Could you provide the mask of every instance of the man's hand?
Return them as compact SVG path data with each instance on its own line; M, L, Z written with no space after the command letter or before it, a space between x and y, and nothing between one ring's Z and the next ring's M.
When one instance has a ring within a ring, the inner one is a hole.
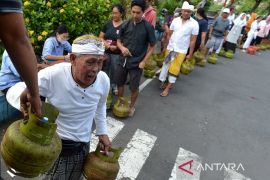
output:
M192 54L191 56L190 54L186 56L187 61L188 60L191 60L192 56Z
M205 46L205 43L203 41L200 45L200 49L203 50Z
M125 56L132 56L132 55L129 50L128 48L124 47L123 48L122 46L121 51L124 57Z
M20 96L20 108L23 114L24 118L24 119L28 119L28 108L31 107L31 111L38 117L41 117L42 115L41 110L41 106L42 104L39 96L32 96L29 92L27 88L22 92L22 94Z
M99 135L99 143L98 145L102 151L104 151L107 156L109 151L109 150L111 146L111 143L109 139L108 135Z
M145 61L141 61L139 64L139 68L142 69L145 67Z

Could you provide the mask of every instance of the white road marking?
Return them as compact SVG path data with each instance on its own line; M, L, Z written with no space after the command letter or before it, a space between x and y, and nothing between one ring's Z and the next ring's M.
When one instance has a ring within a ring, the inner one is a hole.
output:
M16 175L11 172L8 170L7 171L7 172L12 178L16 176Z
M147 133L141 130L137 129L137 130L130 141L125 149L120 156L119 160L120 168L118 175L116 179L119 180L123 178L126 179L135 180L149 155L151 150L153 147L157 138L157 137Z
M156 77L154 76L153 78L147 79L139 86L139 92L141 92L152 80ZM156 73L160 73L161 71L161 69L160 69L156 71Z
M180 147L176 160L175 164L172 171L171 176L169 179L170 180L199 180L200 178L200 174L201 170L202 169L198 168L202 161L202 160L198 155L184 149Z
M108 135L111 141L113 140L122 129L124 127L124 123L121 122L116 120L115 119L111 117L107 117L107 123ZM92 134L90 146L90 152L95 151L96 147L98 143L98 138L99 137L95 136L96 131L95 130Z
M224 180L251 180L250 178L246 177L243 175L239 173L229 169L227 170L225 170L224 173L224 178L225 176Z

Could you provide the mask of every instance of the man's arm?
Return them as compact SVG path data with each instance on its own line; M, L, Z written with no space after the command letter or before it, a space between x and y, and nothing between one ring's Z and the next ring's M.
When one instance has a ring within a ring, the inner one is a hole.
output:
M210 28L208 36L209 39L211 39L212 33L214 28L212 24L210 27Z
M155 46L155 44L149 46L146 54L143 60L140 62L139 67L141 69L143 69L145 65L145 64L150 56L151 56L154 50Z
M229 31L227 29L224 34L224 40L226 41L227 40L227 36Z
M164 49L162 50L166 50L170 39L172 34L173 34L173 30L170 30L168 26L169 25L165 25L165 29L166 35L164 42Z
M106 109L106 103L107 97L109 93L110 87L110 85L108 77L107 77L106 81L106 85L104 89L104 92L100 100L99 101L95 116L94 121L95 119L96 129L96 133L98 137L99 135L99 146L101 149L102 150L106 152L104 153L108 153L111 143L108 137L107 132L107 128Z
M29 89L29 101L32 105L32 109L36 115L41 116L41 103L39 95L37 76L37 70L36 65L37 63L34 51L29 41L24 24L23 15L19 13L0 13L0 37L14 65Z
M195 46L196 41L197 37L197 35L192 35L191 38L189 50L189 53L187 57L185 58L190 59L192 58L190 57L192 57Z
M201 43L200 47L201 49L204 48L205 45L206 35L207 32L202 32L201 37Z
M121 51L124 57L125 56L132 56L132 55L129 50L128 48L124 47L120 39L117 39L117 46Z

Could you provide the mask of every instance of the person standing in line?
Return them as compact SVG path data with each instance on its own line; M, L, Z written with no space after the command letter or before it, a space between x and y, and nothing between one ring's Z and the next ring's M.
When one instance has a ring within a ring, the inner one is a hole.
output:
M246 50L251 44L254 39L256 39L258 32L258 26L260 22L262 19L262 17L260 16L258 16L255 21L252 22L250 29L248 33L247 38L243 46L243 52L247 51Z
M116 4L112 6L112 20L108 21L103 27L101 32L100 33L99 37L101 38L104 43L106 51L104 52L108 55L108 59L104 63L104 70L110 78L111 88L112 88L112 92L116 95L118 94L117 86L115 82L115 73L117 64L119 60L119 57L121 52L117 46L117 38L123 21L122 19L125 13L125 11L122 5L120 4Z
M124 85L129 74L130 79L131 100L129 112L129 116L132 117L135 111L135 105L137 98L139 94L139 87L140 81L144 66L148 59L152 54L156 43L155 34L153 26L142 17L146 7L145 0L133 0L131 3L131 8L132 18L122 24L117 41L117 45L121 52L120 58L118 63L115 77L118 88L118 96L123 98L124 92Z
M152 5L152 0L145 0L146 6L146 8L144 12L143 16L147 22L148 21L155 29L156 21L156 12Z
M231 29L234 23L235 17L235 8L233 7L230 8L230 12L228 18L228 19L230 23L230 29Z
M99 139L98 145L104 153L108 153L111 144L107 134L106 109L106 101L109 91L110 86L109 79L105 72L101 71L104 58L104 53L105 49L102 41L98 38L91 35L84 35L75 39L72 45L72 52L70 56L71 63L59 63L48 67L38 72L39 87L40 93L47 101L59 110L59 114L56 120L57 126L57 133L61 139L62 143L62 150L58 158L51 169L46 173L44 179L49 180L63 180L67 179L74 180L81 180L83 176L82 172L85 159L88 156L91 137L92 125L94 120L96 126L96 133ZM23 116L27 116L27 105L22 103ZM21 95L22 100L27 98L27 88ZM15 85L21 86L19 83Z
M198 49L204 49L206 41L206 36L208 28L208 19L203 8L198 8L196 13L195 16L197 21L199 25L199 32L196 42L194 50L195 53Z
M16 69L22 78L25 82L28 88L28 99L24 99L31 104L32 110L37 116L41 116L41 103L38 89L37 72L37 60L33 49L28 37L23 18L22 11L22 4L21 0L0 0L0 39L3 43Z
M206 49L204 54L205 60L208 54L209 50L209 49L213 48L213 52L210 53L217 53L218 48L220 47L223 40L226 40L230 24L229 20L227 19L230 12L231 11L227 8L226 8L222 11L222 15L216 18L214 22L210 27L208 38L208 40L205 46L206 48Z
M161 80L163 92L159 95L163 97L168 96L170 89L175 82L180 72L182 62L186 59L191 59L194 50L197 37L199 30L199 26L197 21L191 17L192 11L194 10L194 6L190 5L186 0L183 4L181 17L178 17L173 20L170 26L170 39L167 47L166 56L164 60L161 72L159 76L160 82ZM167 79L168 76L168 83L166 84L165 82ZM188 56L187 53L188 49L190 48Z
M257 36L255 40L255 44L257 45L261 43L262 40L268 36L270 27L270 15L266 17L266 19L261 21L258 26L259 26L259 30Z
M246 24L246 14L244 13L242 13L235 19L233 24L234 24L232 28L228 34L227 39L224 45L224 49L225 51L232 50L235 54L235 51L237 43L238 40L241 35L242 30L243 28Z

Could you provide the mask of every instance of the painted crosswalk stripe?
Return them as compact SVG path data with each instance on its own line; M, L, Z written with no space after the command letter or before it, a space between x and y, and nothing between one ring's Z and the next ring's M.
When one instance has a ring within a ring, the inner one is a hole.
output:
M108 135L111 141L113 140L122 129L124 127L124 123L121 122L116 120L115 119L111 117L107 117L107 123ZM95 151L96 147L98 143L98 138L99 137L95 136L96 131L94 131L91 138L90 148L90 152Z
M16 175L11 172L8 170L7 171L7 172L12 178L16 176Z
M151 150L153 147L157 138L158 137L156 137L141 130L137 129L135 133L125 149L122 153L119 159L120 169L118 175L116 179L119 180L123 178L124 179L128 178L126 179L135 180L138 175L149 155Z
M250 178L246 177L243 175L239 173L229 169L227 170L225 170L224 173L224 180L251 180Z
M201 165L202 160L198 155L184 149L180 147L176 160L175 164L172 171L171 176L169 179L170 180L199 180L200 178L201 169L199 167L200 163Z

